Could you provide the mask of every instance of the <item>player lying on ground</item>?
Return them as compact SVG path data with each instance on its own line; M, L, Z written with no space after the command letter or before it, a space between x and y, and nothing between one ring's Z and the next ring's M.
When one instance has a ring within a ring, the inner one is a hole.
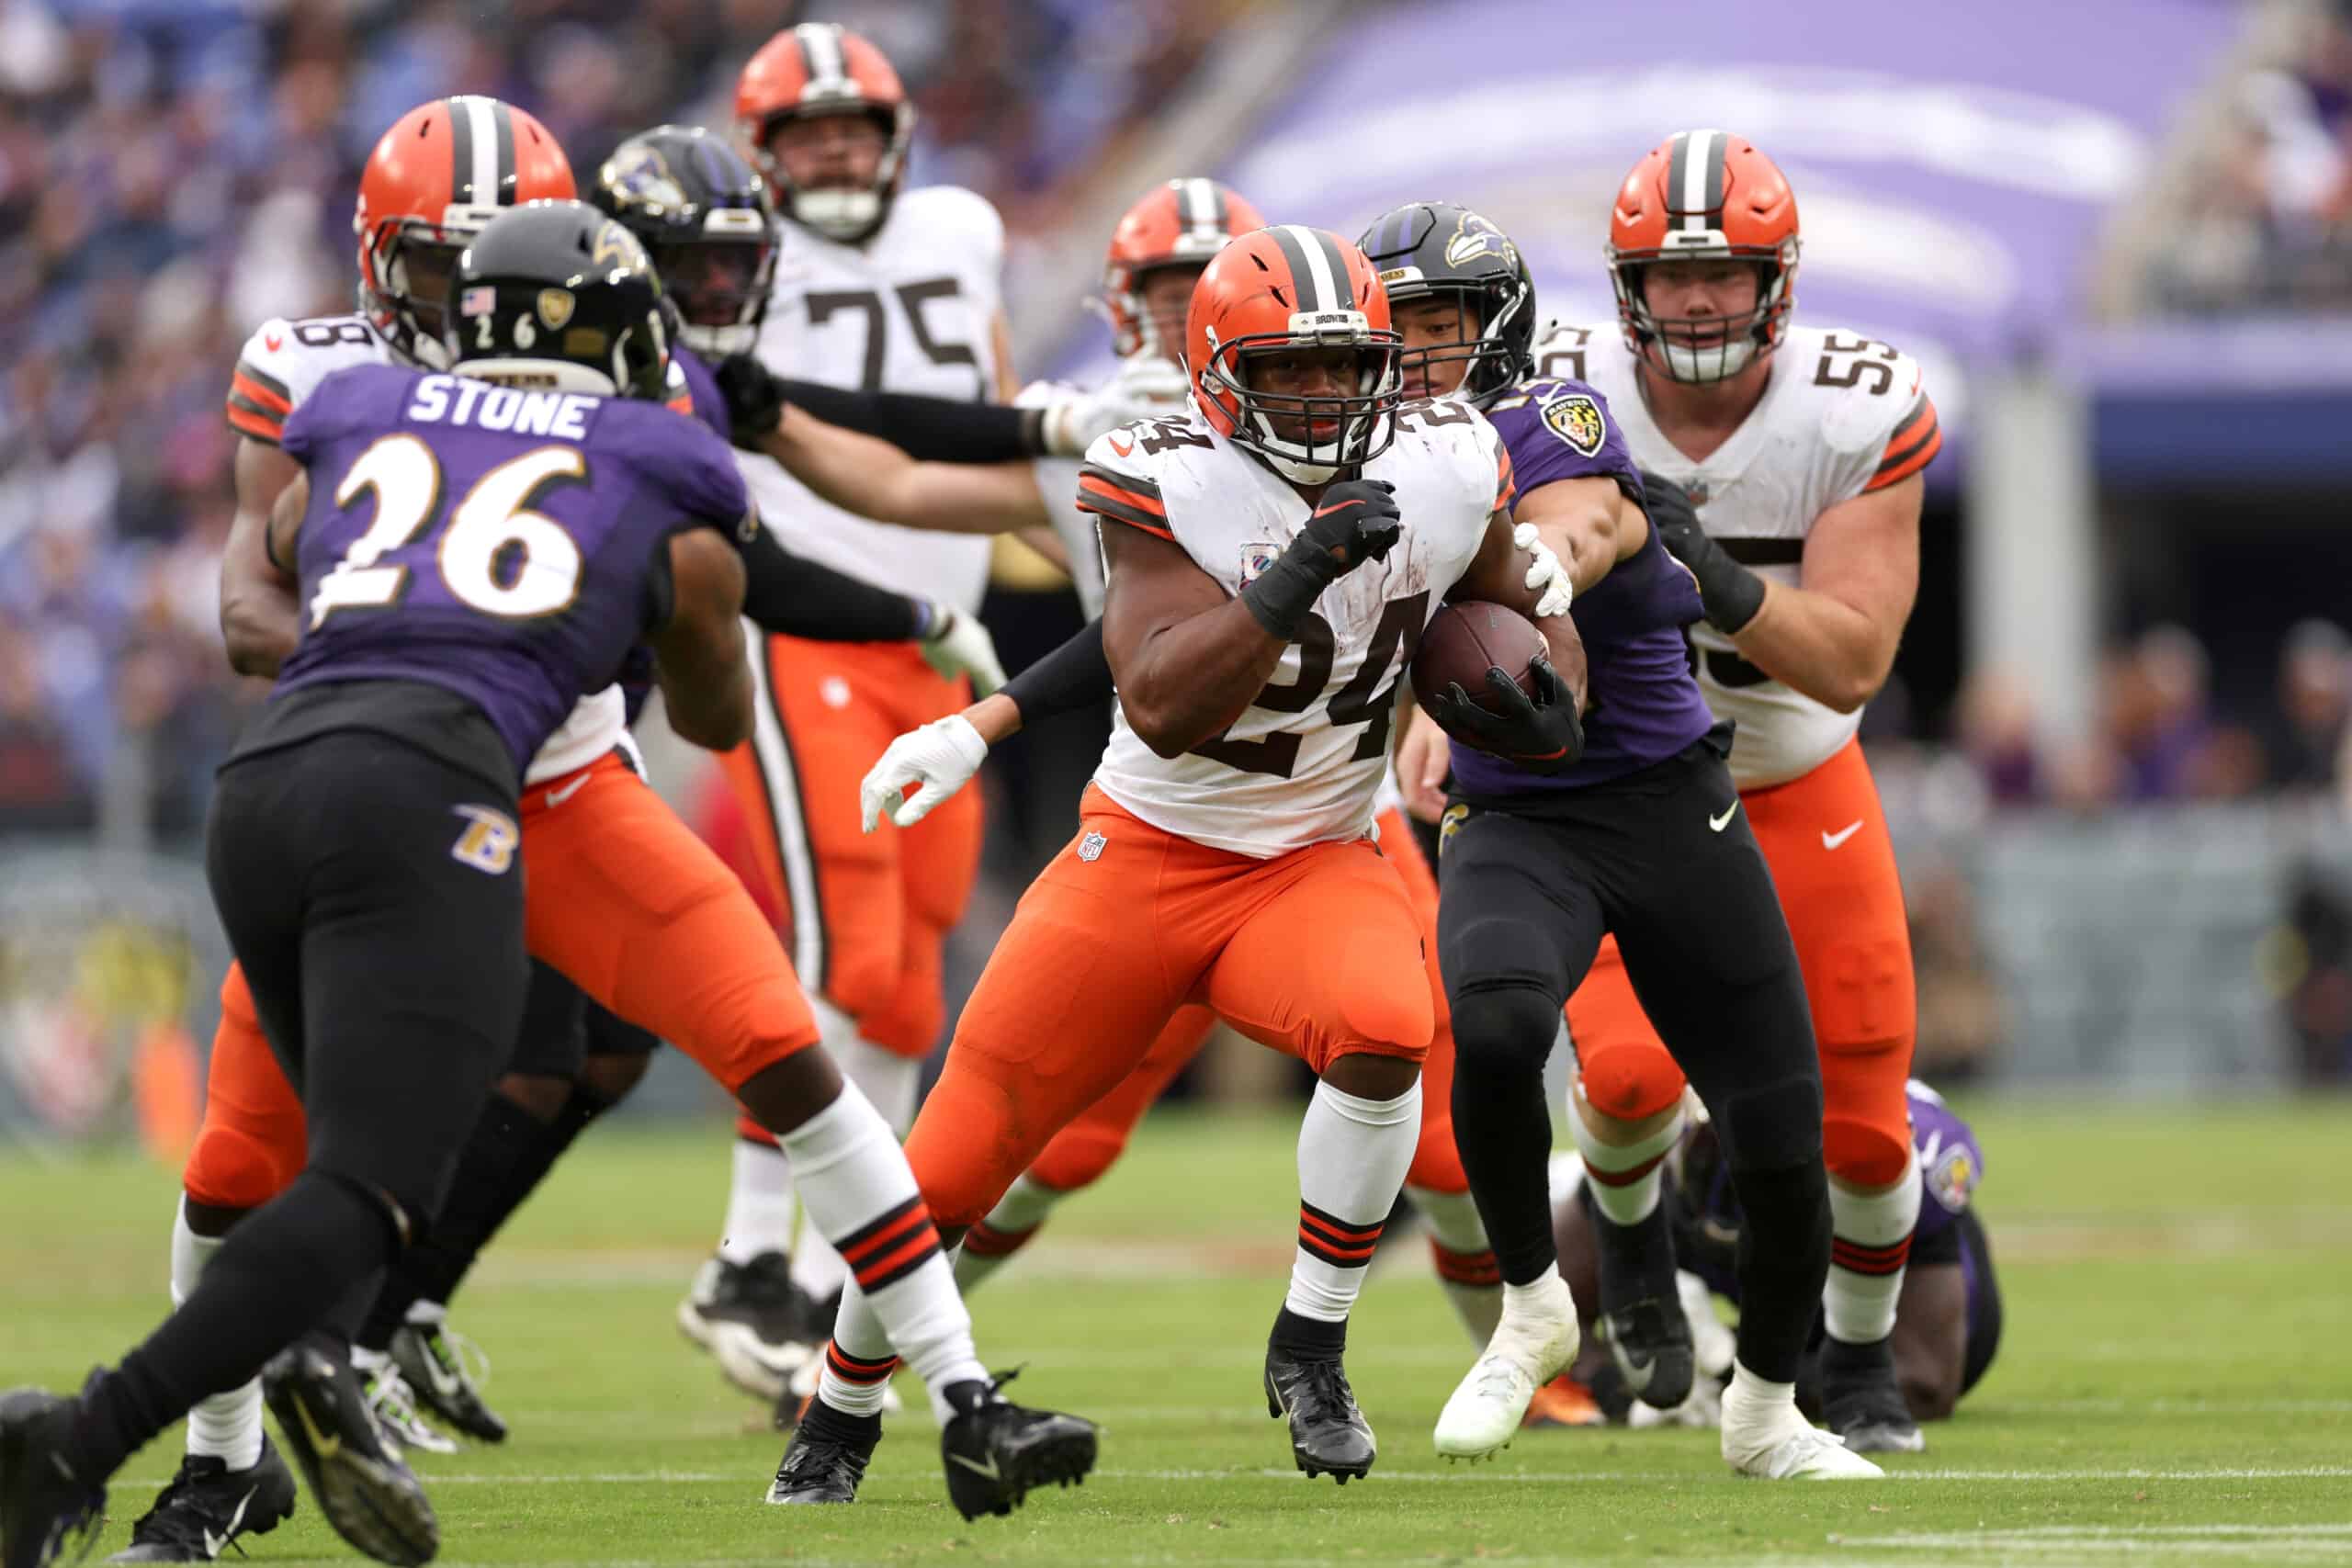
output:
M1974 1196L1984 1168L1976 1134L1933 1090L1915 1080L1907 1085L1912 1136L1925 1190L1889 1342L1899 1387L1912 1420L1923 1423L1945 1419L1990 1369L2002 1331L2002 1302L1988 1238ZM1711 1300L1739 1303L1736 1260L1742 1230L1740 1211L1725 1179L1719 1143L1702 1110L1696 1110L1665 1169L1672 1223L1701 1374L1688 1401L1663 1416L1636 1400L1610 1356L1595 1347L1575 1369L1609 1420L1711 1425L1720 1418L1719 1399L1728 1352L1711 1359L1706 1341L1723 1336ZM1554 1218L1563 1270L1583 1300L1599 1285L1592 1209L1595 1194L1577 1156L1563 1154L1554 1164ZM1818 1419L1826 1397L1820 1359L1827 1335L1818 1322L1797 1382L1800 1407Z

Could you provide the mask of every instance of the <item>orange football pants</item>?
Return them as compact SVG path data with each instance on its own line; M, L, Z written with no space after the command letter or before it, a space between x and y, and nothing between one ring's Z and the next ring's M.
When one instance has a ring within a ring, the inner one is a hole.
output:
M1207 848L1144 823L1091 785L1082 800L1080 833L1027 890L964 1010L942 1074L906 1141L907 1157L941 1227L977 1224L1062 1129L1134 1072L1181 1008L1198 1003L1258 1042L1299 1056L1320 1074L1340 1056L1360 1052L1423 1060L1433 1031L1433 1010L1419 922L1401 877L1370 839L1319 844L1263 861Z
M1905 1093L1917 1033L1916 998L1905 907L1893 847L1873 782L1858 740L1852 740L1811 773L1789 783L1741 792L1741 803L1767 860L1800 960L1821 1058L1825 1092L1825 1153L1829 1172L1854 1186L1881 1187L1898 1179L1912 1147ZM1585 1095L1597 1110L1636 1121L1667 1109L1680 1097L1686 1080L1638 1005L1613 938L1605 940L1591 969L1566 1007Z
M1215 1023L1216 1014L1205 1005L1187 1004L1177 1010L1131 1073L1053 1138L1028 1171L1038 1183L1062 1192L1077 1191L1100 1179L1122 1155L1136 1124L1172 1080L1198 1054ZM1467 1180L1454 1145L1450 1101L1453 1052L1449 1007L1436 964L1437 882L1401 814L1392 807L1379 818L1379 847L1403 879L1419 921L1423 952L1430 978L1435 1028L1422 1067L1423 1104L1420 1134L1407 1185L1452 1194L1467 1190Z
M759 710L753 739L723 758L749 820L752 855L767 881L796 968L816 993L855 1021L861 1036L900 1055L925 1057L945 1026L943 944L969 901L978 866L983 805L979 790L961 790L910 829L868 835L862 831L858 794L863 776L899 734L961 710L970 700L968 682L939 676L910 644L819 642L769 636L753 657Z
M529 949L611 1011L674 1043L729 1090L819 1038L815 1019L771 928L742 886L616 753L588 767L524 792L521 822ZM301 1106L259 1026L241 967L232 964L222 987L203 1122L184 1173L185 1190L200 1203L254 1208L279 1191L306 1163L306 1130Z

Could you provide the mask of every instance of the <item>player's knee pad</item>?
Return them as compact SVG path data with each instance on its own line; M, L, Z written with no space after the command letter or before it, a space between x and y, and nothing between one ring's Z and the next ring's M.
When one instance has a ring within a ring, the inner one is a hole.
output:
M1426 979L1417 971L1410 974L1388 976L1358 987L1342 998L1342 1032L1334 1040L1327 1060L1310 1062L1319 1074L1327 1071L1329 1062L1352 1054L1397 1057L1417 1065L1426 1056L1434 1033L1434 1013Z
M1817 1168L1823 1147L1823 1101L1819 1078L1806 1073L1760 1086L1744 1087L1721 1097L1722 1105L1709 1107L1732 1170L1772 1171L1804 1166Z
M1502 1071L1539 1069L1556 1038L1559 1021L1559 1003L1547 988L1522 981L1479 982L1455 991L1452 998L1457 1077Z
M1834 1109L1824 1119L1824 1159L1828 1172L1852 1186L1881 1189L1901 1179L1912 1149L1907 1123L1892 1129L1877 1119L1859 1120L1839 1115Z
M1100 1179L1119 1158L1128 1143L1128 1129L1124 1125L1093 1124L1081 1120L1060 1132L1030 1167L1028 1176L1037 1183L1063 1193L1080 1190Z
M1874 1056L1897 1051L1902 1064L1898 1077L1907 1072L1917 1029L1916 991L1908 938L1900 929L1882 939L1833 941L1804 954L1809 977L1808 997L1826 1071L1830 1058L1842 1055Z
M1580 1040L1577 1044L1579 1085L1585 1097L1594 1109L1619 1121L1638 1122L1661 1114L1680 1101L1687 1080L1664 1047L1654 1043L1606 1043L1590 1046Z
M920 1059L928 1055L946 1025L945 1002L936 967L927 976L902 972L896 992L882 1005L855 1014L858 1036L897 1055Z
M301 1169L305 1152L299 1140L289 1148L243 1127L209 1120L203 1124L184 1171L183 1187L192 1200L213 1208L249 1210L259 1207L279 1194Z

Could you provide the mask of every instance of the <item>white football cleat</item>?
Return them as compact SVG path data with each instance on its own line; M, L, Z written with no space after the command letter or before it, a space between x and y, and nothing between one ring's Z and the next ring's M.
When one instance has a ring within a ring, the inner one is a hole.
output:
M1759 1398L1739 1385L1745 1369L1735 1371L1735 1382L1723 1393L1721 1453L1736 1473L1756 1479L1819 1481L1883 1479L1885 1472L1871 1461L1848 1450L1840 1437L1811 1426L1797 1409L1792 1399Z
M1445 1404L1434 1430L1437 1452L1454 1459L1482 1459L1506 1446L1517 1434L1534 1392L1573 1363L1581 1341L1574 1302L1565 1280L1555 1272L1525 1289L1505 1285L1503 1316L1487 1348Z

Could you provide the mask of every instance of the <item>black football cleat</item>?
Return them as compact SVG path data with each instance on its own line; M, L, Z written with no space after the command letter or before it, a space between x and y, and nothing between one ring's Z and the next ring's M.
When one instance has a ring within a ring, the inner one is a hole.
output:
M310 1337L281 1353L263 1371L265 1399L278 1425L285 1444L332 1527L344 1540L364 1554L399 1568L419 1568L435 1555L439 1542L437 1520L422 1483L383 1436L368 1407L347 1356L321 1339Z
M942 1429L941 1446L950 1499L967 1521L985 1514L1010 1515L1032 1489L1050 1483L1064 1486L1082 1483L1097 1458L1098 1427L1082 1417L1019 1406L1002 1398L999 1391L1015 1374L1009 1372L986 1383L960 1383L946 1391L957 1412Z
M1695 1377L1695 1355L1689 1324L1678 1297L1646 1298L1595 1317L1595 1337L1607 1349L1628 1391L1640 1402L1658 1410L1674 1410L1689 1399Z
M813 1400L797 1423L764 1501L771 1505L786 1506L852 1503L881 1435L880 1416L850 1416Z
M1824 1337L1819 1359L1824 1422L1854 1453L1923 1452L1926 1448L1925 1437L1907 1407L1897 1381L1889 1338L1855 1345Z
M791 1277L788 1255L770 1250L740 1266L716 1257L707 1261L676 1314L682 1332L713 1354L726 1378L745 1393L766 1402L777 1401L787 1392L792 1374L809 1359L827 1335L809 1335L817 1306Z
M1295 1463L1309 1478L1330 1473L1339 1485L1368 1474L1376 1457L1376 1438L1354 1399L1340 1356L1308 1357L1270 1344L1262 1376L1270 1416L1287 1417Z
M215 1562L226 1546L245 1537L266 1534L294 1514L298 1490L291 1470L265 1435L258 1461L250 1469L232 1472L218 1456L185 1455L177 1473L164 1488L150 1509L134 1525L130 1547L107 1559L108 1563L184 1563Z
M487 1380L488 1359L471 1341L448 1330L443 1323L403 1323L390 1338L389 1352L417 1398L451 1426L481 1442L497 1443L504 1441L509 1427L481 1398L481 1390Z
M86 1553L102 1521L106 1494L103 1484L79 1477L65 1451L64 1438L72 1405L70 1401L37 1389L20 1388L0 1395L0 1568L39 1568L59 1560L70 1540L76 1540L75 1560Z

